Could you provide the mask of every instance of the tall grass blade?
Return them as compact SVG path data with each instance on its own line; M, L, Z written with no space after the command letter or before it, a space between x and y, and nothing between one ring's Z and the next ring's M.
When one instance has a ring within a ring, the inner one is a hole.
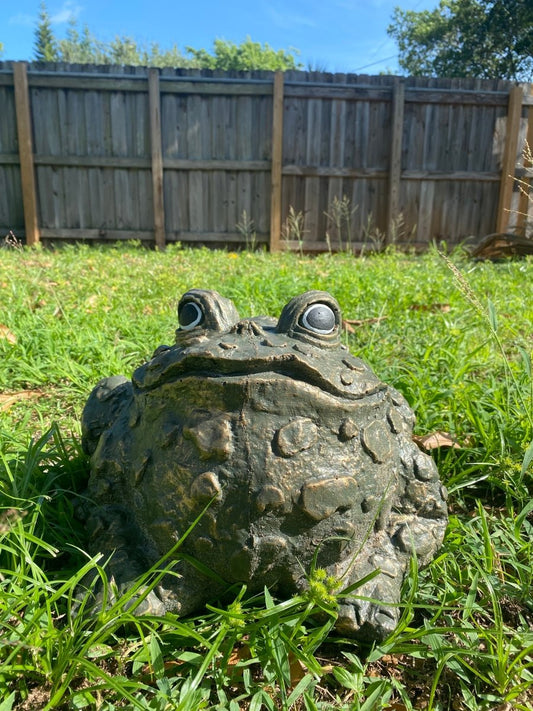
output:
M530 466L533 459L533 440L532 440L525 451L521 466L521 476L524 477L528 470Z
M12 692L5 700L0 703L0 711L12 711L16 696L16 692Z
M491 328L494 333L498 332L498 322L496 309L492 301L489 299L487 302L487 310L489 322Z

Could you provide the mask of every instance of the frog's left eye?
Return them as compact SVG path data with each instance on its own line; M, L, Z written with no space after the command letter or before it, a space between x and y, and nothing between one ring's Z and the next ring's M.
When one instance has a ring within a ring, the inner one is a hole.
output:
M286 304L280 315L277 328L278 333L286 333L289 337L300 340L320 348L336 348L339 344L342 320L341 311L338 303L330 293L324 291L312 290L294 297Z
M334 330L336 325L336 315L330 306L324 303L315 303L307 308L302 315L300 319L301 326L316 334L325 335L331 334Z
M178 319L181 330L186 331L191 330L204 321L204 313L198 304L192 301L188 301L181 303L178 312Z

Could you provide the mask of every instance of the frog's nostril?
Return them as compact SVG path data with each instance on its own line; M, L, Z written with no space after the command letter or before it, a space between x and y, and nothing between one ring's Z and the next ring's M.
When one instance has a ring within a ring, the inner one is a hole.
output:
M250 319L243 319L236 324L232 330L238 334L242 335L247 334L254 335L258 336L263 335L263 329L254 321Z

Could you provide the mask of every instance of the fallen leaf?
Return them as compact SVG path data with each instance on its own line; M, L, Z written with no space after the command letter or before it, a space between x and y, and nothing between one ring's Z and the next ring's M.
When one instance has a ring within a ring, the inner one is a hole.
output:
M183 672L184 662L177 660L169 660L164 662L163 668L164 670L164 676L168 678L182 676ZM156 678L154 670L151 664L147 663L142 668L140 672L140 680L144 683L152 685L156 685Z
M451 310L451 306L446 303L422 304L415 304L410 305L409 309L417 311L427 311L434 312L439 311L445 313L449 312Z
M343 319L342 324L343 329L349 333L355 333L355 329L345 320L344 321Z
M43 392L39 390L23 390L9 393L5 392L0 392L0 411L6 411L14 404L20 401L25 400L37 399L43 395Z
M251 654L250 649L247 645L240 645L234 647L228 659L228 667L233 667L242 661L245 661L251 658Z
M294 688L305 676L307 671L305 667L299 659L291 652L289 652L289 663L291 686Z
M381 661L385 664L397 665L400 661L399 657L392 655L386 654L381 657Z
M17 509L7 509L0 512L0 533L5 533L9 531L15 524L19 520L24 517L27 513L27 511L21 511Z
M359 327L365 325L377 323L388 318L388 315L376 317L371 317L363 319L343 319L342 324L344 329L350 333L354 333L355 331L354 326Z
M17 343L17 339L16 335L5 326L0 324L0 339L5 340L12 345L14 345Z
M30 306L31 310L34 311L40 308L44 308L46 306L47 302L43 299L39 299Z
M447 448L460 449L462 448L461 444L448 433L439 431L438 431L422 436L413 436L413 441L422 448L428 451L442 447Z

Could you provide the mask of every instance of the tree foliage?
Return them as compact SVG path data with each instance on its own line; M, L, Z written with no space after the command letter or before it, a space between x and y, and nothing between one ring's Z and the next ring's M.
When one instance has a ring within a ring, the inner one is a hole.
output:
M58 60L63 62L126 65L175 66L188 66L191 62L174 46L169 50L162 51L156 42L148 46L139 45L133 38L126 36L117 36L111 41L107 43L97 39L90 31L87 24L80 30L75 20L71 19L65 38L57 40Z
M214 41L212 51L188 47L183 54L176 45L168 49L163 49L156 43L141 45L134 38L126 36L116 36L111 42L104 42L95 37L86 24L80 29L75 18L71 19L65 37L59 40L54 36L45 3L42 1L38 24L35 31L34 57L39 61L61 61L75 63L111 64L122 65L138 65L162 67L191 67L228 70L251 70L255 69L278 70L301 68L295 57L296 50L276 50L266 43L262 45L248 37L240 44L218 39Z
M35 32L34 51L36 61L57 61L59 57L58 52L57 43L52 30L50 18L45 3L41 1L39 19Z
M195 65L203 68L227 70L284 70L301 68L301 64L297 63L294 54L295 50L290 51L273 49L268 43L261 44L254 41L249 36L240 45L220 39L216 39L213 44L213 52L209 53L204 49L197 50L188 46L187 51L195 59Z
M523 81L531 80L533 76L533 0L440 0L438 7L433 10L415 11L395 8L392 21L387 31L398 42L400 66L409 74L448 77L470 76L482 78L500 78Z

